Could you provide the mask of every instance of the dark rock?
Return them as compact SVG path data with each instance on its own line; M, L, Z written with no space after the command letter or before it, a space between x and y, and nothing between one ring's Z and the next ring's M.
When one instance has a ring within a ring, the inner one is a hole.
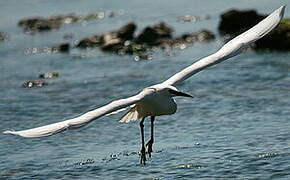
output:
M205 30L205 29L195 33L188 33L184 34L179 37L175 38L171 38L161 39L158 46L159 47L163 49L172 48L172 47L175 48L183 49L187 47L186 44L192 44L196 42L205 42L210 41L215 39L215 37L213 33L208 30Z
M122 39L118 37L118 36L117 32L108 32L103 34L102 33L103 39L103 43L104 45L111 44L118 44L123 41L122 40Z
M40 80L28 80L30 81L26 81L21 85L24 87L32 88L33 87L41 87L47 85L48 83L44 81Z
M136 39L136 42L140 43L144 43L151 44L156 43L157 39L158 41L159 36L156 30L151 27L146 27Z
M215 39L215 36L211 31L204 29L198 33L198 38L199 42L210 41Z
M5 33L0 32L0 41L3 41L7 39L7 35L3 34Z
M84 16L80 16L80 20L85 21L99 19L103 19L105 17L105 13L103 12L99 12L97 13L91 13Z
M182 39L186 42L188 43L199 42L210 41L215 39L215 35L211 32L208 30L204 29L200 31L199 32L190 34L186 34L182 35Z
M244 31L250 28L255 25L267 16L258 14L255 10L246 10L232 9L226 12L221 15L221 20L219 25L218 28L221 34L239 34Z
M34 33L38 32L47 31L60 28L62 25L76 22L92 20L92 19L96 19L100 18L100 13L90 13L92 14L85 15L83 16L74 14L58 15L47 17L48 18L42 17L32 17L21 19L18 23L19 26L23 27L25 32L28 33Z
M148 46L147 46L143 44L138 44L134 42L130 41L120 42L116 41L112 41L112 42L105 45L101 47L101 50L108 52L111 52L116 53L120 55L128 54L130 55L139 53L144 52L148 50Z
M26 48L24 52L26 55L29 54L40 54L44 53L45 54L49 54L61 52L64 53L68 53L70 49L70 44L68 43L61 43L63 44L59 44L52 47L38 47Z
M83 48L88 48L101 47L102 50L107 51L115 51L119 49L121 45L122 47L124 43L124 42L128 40L132 40L134 37L134 33L136 29L136 25L133 23L129 23L125 25L118 30L112 32L108 32L100 35L95 35L87 37L81 40L76 46L76 47Z
M90 36L83 39L78 42L80 43L77 43L76 47L81 48L92 48L100 46L103 44L104 44L103 36L101 35L92 35L94 36Z
M156 30L160 38L170 38L172 37L172 33L174 32L173 28L166 24L167 23L162 22L161 23L154 25L153 28L154 29Z
M255 25L267 16L258 14L253 10L249 10L243 11L234 9L227 12L221 15L221 21L219 27L220 32L223 34L228 34L232 37L250 28ZM282 50L280 51L290 50L290 19L283 19L275 29L261 39L255 42L252 48L259 50Z
M59 77L59 73L57 72L52 72L50 73L43 73L39 75L39 78L45 79L49 79Z
M134 33L136 29L136 25L133 23L129 23L122 27L118 30L111 32L107 32L103 34L99 35L90 36L83 39L76 45L76 47L83 48L92 48L99 47L102 51L114 53L122 55L127 54L137 54L137 59L149 59L152 57L147 55L147 50L148 51L154 48L158 48L165 49L175 47L180 47L182 50L186 44L193 43L197 41L202 42L214 39L214 34L207 30L203 30L197 33L187 34L176 38L172 37L173 29L165 23L161 23L151 26L146 27L135 39L134 37Z
M275 29L264 37L256 42L254 48L259 50L264 49L272 50L289 51L290 49L290 19L283 19Z
M164 38L171 38L172 36L173 29L166 24L162 22L162 23L157 24L151 27L151 26L146 27L139 35L136 39L136 42L140 43L155 44L161 39Z
M133 23L129 23L119 29L117 32L117 37L123 40L132 40L134 37L134 33L136 29L137 26Z
M124 45L124 39L118 37L118 31L114 32L111 32L105 33L102 35L103 39L103 45L101 46L101 50L106 51L114 52L118 52Z
M103 37L103 41L104 45L108 44L109 42L111 45L110 41L115 40L113 41L123 42L127 40L132 40L134 37L134 33L136 29L137 26L133 23L132 22L123 26L119 29L115 31L111 32L108 32L101 35Z
M69 52L70 48L70 44L68 43L63 43L58 45L57 45L53 47L52 48L52 52L61 52L65 53Z
M138 54L146 52L150 47L148 47L148 46L144 44L140 44L133 42L126 41L124 44L126 46L123 46L120 50L119 48L118 54L130 54L130 55L134 54Z
M122 39L118 38L116 33L106 33L103 35L104 43L101 47L102 50L105 51L115 51L115 52L123 46L123 42Z
M20 20L18 24L19 26L23 27L25 32L28 33L33 33L42 31L46 31L54 29L58 29L61 25L60 21L56 21L53 17L53 19L47 19L40 17L35 17L31 18L28 18Z

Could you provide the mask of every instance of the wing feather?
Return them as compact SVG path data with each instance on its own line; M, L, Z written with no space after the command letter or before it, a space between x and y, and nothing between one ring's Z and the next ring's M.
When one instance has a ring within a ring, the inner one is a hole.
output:
M278 25L284 14L285 6L282 6L273 12L263 20L253 27L247 31L241 34L227 43L219 50L215 53L200 60L189 66L171 77L167 80L163 82L163 84L172 85L176 84L187 79L207 67L212 66L225 60L238 54L246 47L250 44L263 37Z
M12 130L2 132L4 133L18 135L23 137L30 138L49 136L62 131L69 129L73 129L81 127L107 114L111 113L129 106L141 100L148 95L150 95L153 91L149 89L145 89L136 95L125 99L122 99L114 101L106 105L91 111L87 112L82 115L78 117L63 121L39 127L26 130L16 131Z

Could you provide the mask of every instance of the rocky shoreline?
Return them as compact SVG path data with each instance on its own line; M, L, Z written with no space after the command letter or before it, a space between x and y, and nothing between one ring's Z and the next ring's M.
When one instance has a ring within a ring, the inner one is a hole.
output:
M246 10L232 9L222 14L221 15L221 19L220 23L218 27L220 34L225 35L229 35L229 37L235 36L248 29L266 17L267 15L257 13L257 10ZM253 44L253 49L257 50L282 51L290 51L290 18L284 18L274 30L264 37Z
M213 40L215 37L213 33L207 30L203 30L199 32L195 33L188 34L184 34L179 37L173 37L174 29L167 24L163 22L150 26L145 27L140 34L134 37L135 31L137 29L137 25L132 22L125 25L116 31L108 32L98 35L94 35L86 37L81 40L77 43L76 47L81 48L98 48L105 52L109 52L121 55L128 54L130 55L135 54L142 54L147 52L153 48L158 48L162 49L185 46L187 44L191 44L195 42L203 42Z
M183 49L189 45L198 42L207 42L215 39L216 34L206 29L196 32L183 34L177 37L173 37L174 29L169 25L163 22L145 27L138 36L134 36L137 29L137 26L135 22L129 22L115 31L107 32L100 34L94 34L80 39L76 44L72 45L68 43L60 43L48 49L52 52L69 52L71 48L78 48L82 49L91 48L97 48L104 52L117 54L118 55L137 55L143 59L149 59L145 57L150 57L148 53L151 49L156 48L162 49L175 48ZM31 34L58 29L63 25L77 22L101 19L105 17L114 17L122 13L112 11L106 14L104 12L92 13L85 15L68 14L64 15L58 15L47 17L38 17L24 18L19 21L18 25L23 28L24 32ZM218 26L218 30L221 36L225 37L226 41L246 30L261 21L267 15L260 14L255 10L248 10L230 9L220 15L220 22ZM284 18L277 28L252 46L253 50L265 50L286 51L290 51L290 19ZM191 22L193 18L190 16L183 16L187 18L179 21L187 22ZM0 40L6 40L7 36L2 33L0 35ZM65 35L66 39L70 38L74 35Z
M53 45L52 47L38 48L27 48L24 54L33 54L34 52L53 53L59 52L62 53L69 53L72 48L83 49L98 49L105 53L109 53L119 55L134 55L136 60L147 60L152 59L152 51L158 49L167 51L174 49L183 49L197 42L208 42L213 40L217 37L214 33L206 29L203 29L197 32L185 33L178 36L174 36L174 30L172 26L164 22L148 26L137 32L137 23L133 22L129 22L116 30L97 34L92 33L92 35L83 38L73 43L65 42ZM123 13L111 11L110 13L98 12L100 13L92 13L85 15L68 14L64 15L58 15L47 17L31 17L20 19L17 25L23 29L24 33L32 35L36 33L40 33L58 29L67 24L85 21L101 19L107 17L112 18ZM238 34L245 31L266 17L264 14L260 14L255 10L248 10L230 9L220 15L220 21L218 27L219 34L227 41ZM273 51L290 51L290 19L284 18L274 30L250 47L254 50ZM51 73L49 74L43 74L39 76L40 80L35 80L27 81L22 84L23 87L43 87L49 83L40 79L48 79L58 77L58 73ZM185 16L179 18L177 22L194 22L201 19L199 16ZM6 33L0 32L0 41L4 41L9 40ZM75 34L64 34L63 39L68 40L72 40ZM210 18L210 15L203 18L206 19Z
M31 34L58 29L64 25L78 22L102 19L106 17L113 17L122 14L122 12L117 12L111 11L107 13L103 12L90 13L85 15L78 15L73 13L69 14L61 15L57 15L46 17L31 17L20 19L17 26L22 27L25 33Z

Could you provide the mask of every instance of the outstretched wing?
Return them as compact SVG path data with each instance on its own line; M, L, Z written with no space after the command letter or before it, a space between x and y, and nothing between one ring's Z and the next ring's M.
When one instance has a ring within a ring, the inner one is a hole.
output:
M48 136L68 129L72 129L81 127L87 124L92 121L97 119L105 115L116 111L136 103L152 93L154 91L151 89L145 89L136 95L125 99L122 99L114 101L104 106L91 111L87 112L80 116L75 118L56 123L27 130L15 131L14 130L4 131L4 133L17 135L28 138L32 138Z
M226 44L217 52L211 55L200 60L176 74L164 82L162 83L165 85L172 85L182 81L188 78L194 74L209 66L211 66L238 54L241 50L249 44L259 39L265 35L269 32L278 24L282 17L284 12L285 6L282 6L271 14L266 18L258 24L249 30L235 38ZM3 133L13 134L29 138L48 136L68 129L78 128L83 126L94 120L99 118L105 115L121 109L136 103L154 92L152 89L148 88L138 94L134 96L124 99L117 100L97 109L90 111L78 117L60 122L48 125L26 130L18 131L6 131Z
M200 60L189 66L171 77L167 80L163 82L163 84L172 85L176 84L187 79L205 68L216 64L225 60L238 54L246 47L250 44L263 37L278 25L284 14L285 6L282 6L276 10L263 20L253 27L247 31L241 34L227 43L219 50L215 53Z

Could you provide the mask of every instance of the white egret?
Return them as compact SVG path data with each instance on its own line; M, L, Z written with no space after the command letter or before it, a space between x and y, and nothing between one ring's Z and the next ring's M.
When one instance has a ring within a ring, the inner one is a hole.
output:
M146 145L149 156L151 156L152 146L154 140L153 133L153 127L155 116L175 114L177 107L173 97L180 96L193 97L188 94L182 92L173 86L185 80L207 67L214 65L238 54L246 47L250 44L264 36L277 26L277 25L282 18L285 10L285 6L281 6L262 21L247 31L238 36L227 43L218 51L196 62L174 75L164 82L146 88L136 95L125 99L116 100L106 105L83 114L78 117L70 119L60 122L31 129L26 130L14 131L15 130L4 131L4 133L17 135L28 138L32 138L48 136L68 129L78 128L83 126L94 120L106 115L122 110L127 107L131 109L121 118L120 122L129 122L141 119L140 124L142 145L140 163L145 164L146 159L145 152L145 148L143 123L146 117L151 116L151 138Z

